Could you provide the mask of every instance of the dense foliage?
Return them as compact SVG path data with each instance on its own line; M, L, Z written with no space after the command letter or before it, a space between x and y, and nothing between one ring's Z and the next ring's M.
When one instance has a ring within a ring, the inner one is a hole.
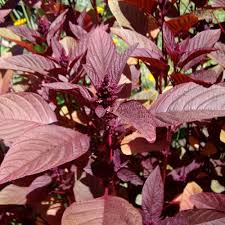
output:
M225 89L224 77L225 59L225 0L98 0L84 1L66 0L62 1L52 0L1 0L0 19L0 144L0 224L5 225L84 225L196 225L225 224Z

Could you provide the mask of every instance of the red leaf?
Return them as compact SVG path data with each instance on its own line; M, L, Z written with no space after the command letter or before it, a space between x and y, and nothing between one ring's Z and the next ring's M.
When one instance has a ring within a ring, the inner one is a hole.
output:
M181 32L186 32L194 25L198 22L198 17L193 13L187 13L189 14L185 14L176 18L171 19L167 21L166 22L166 23L175 35L176 35Z
M87 136L75 131L71 129L61 127L54 125L43 125L23 134L11 147L7 153L1 165L0 170L0 183L4 183L10 181L30 175L42 172L49 169L56 167L65 163L73 160L79 157L88 150L89 146L89 139Z
M163 208L164 192L164 187L161 175L159 166L157 166L151 173L149 177L147 179L143 187L142 192L142 207L144 214L144 219L147 225L148 224L154 224L158 222Z
M118 0L120 1L128 3L134 6L139 8L140 9L150 14L151 14L152 11L155 6L156 6L157 2L156 0Z

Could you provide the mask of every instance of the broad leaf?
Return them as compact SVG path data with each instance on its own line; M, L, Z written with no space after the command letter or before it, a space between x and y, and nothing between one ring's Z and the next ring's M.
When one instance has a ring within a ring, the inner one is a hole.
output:
M178 125L186 122L199 121L212 118L225 116L225 107L224 109L225 101L224 96L225 92L225 88L220 86L214 85L209 88L206 88L194 83L190 82L185 84L178 85L158 97L158 98L153 104L150 109L150 112L156 117L154 118L158 120L157 123L158 126L165 126Z
M156 140L155 125L153 118L151 115L144 106L140 103L136 101L132 100L123 103L116 109L115 114L120 118L123 123L127 123L129 124L138 130L149 142L153 142Z
M7 153L1 165L0 170L0 183L2 183L44 171L58 166L65 163L73 160L79 157L88 150L89 146L89 138L85 135L70 129L61 127L54 125L45 125L36 128L26 133L18 139L11 147Z
M4 58L0 58L0 68L3 69L9 69L21 71L23 72L34 73L34 72L46 75L48 74L48 71L52 70L57 67L56 66L55 63L51 60L43 56L34 54L24 54L26 55L11 56L13 57Z
M7 144L14 142L16 138L20 136L27 131L42 124L49 124L57 121L55 114L50 108L48 104L38 95L33 93L20 93L16 94L11 93L5 94L0 96L0 138L5 140Z
M223 225L225 222L225 213L212 210L199 209L195 209L193 210L189 210L183 211L179 213L174 217L170 218L168 218L160 222L159 225L204 225Z
M144 215L144 221L148 224L156 223L161 219L159 219L163 208L164 192L164 187L160 171L160 167L158 165L151 173L147 179L143 187L142 192L142 207Z
M216 210L225 212L225 195L221 194L213 193L208 193L204 192L202 193L196 194L191 196L191 201L197 208L202 209L214 209Z
M108 225L112 224L127 225L142 225L142 221L140 213L130 204L125 200L121 198L108 196L109 197L99 198L89 201L77 203L74 203L66 209L62 218L62 225Z

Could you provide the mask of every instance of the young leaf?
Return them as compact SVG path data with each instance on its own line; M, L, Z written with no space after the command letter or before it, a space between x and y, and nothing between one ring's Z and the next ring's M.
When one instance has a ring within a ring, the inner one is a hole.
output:
M99 198L89 201L77 203L74 203L67 208L64 213L62 219L62 225L101 225L105 224L134 225L142 225L142 219L140 213L131 205L125 200L121 198L108 196L104 198Z
M157 166L151 173L147 179L143 187L142 192L142 207L144 216L144 220L146 224L150 224L159 222L161 213L163 208L164 191L164 187L159 166Z
M25 133L24 135L17 139L17 140L11 147L7 153L0 167L0 183L4 183L10 181L30 175L38 173L56 167L65 163L73 160L79 157L88 150L89 146L89 139L86 135L82 134L70 129L61 127L54 125L43 125Z
M47 42L49 46L51 43L51 39L57 34L59 36L60 29L62 26L66 18L66 13L69 11L67 10L66 10L58 16L51 24L49 28L49 31L47 35Z
M155 125L153 118L151 115L144 106L140 103L136 101L133 100L122 103L114 112L122 121L122 122L127 123L131 125L139 131L149 142L153 142L156 140Z
M0 132L0 138L5 140L9 144L15 141L17 137L21 136L24 133L29 130L42 124L49 124L57 121L55 114L50 108L48 104L38 95L33 93L19 93L17 94L11 93L0 96L0 119L1 123Z
M198 194L192 195L190 199L191 201L197 208L202 209L214 209L216 210L225 212L225 195L221 194L213 193L209 193L203 192Z
M220 86L214 85L209 88L206 88L194 83L190 82L185 84L178 85L161 95L153 104L150 109L150 112L154 115L157 120L158 126L165 126L178 125L186 122L199 121L206 119L209 119L217 117L221 117L225 115L225 107L224 109L225 101L224 97L225 92L225 88Z
M104 78L108 73L111 66L111 64L114 60L116 52L115 46L113 43L112 39L109 34L105 31L103 27L97 27L91 35L89 41L89 46L87 54L87 62L86 69L90 78L95 86L98 87L104 79Z

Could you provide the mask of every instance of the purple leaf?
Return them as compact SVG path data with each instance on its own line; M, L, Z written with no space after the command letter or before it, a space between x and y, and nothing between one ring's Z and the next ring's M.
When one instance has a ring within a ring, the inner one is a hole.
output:
M138 45L135 45L125 50L125 52L121 54L116 53L114 59L113 64L112 62L111 68L109 74L109 82L111 83L118 84L119 81L122 73L124 69L128 59L131 55L137 46Z
M112 33L117 35L130 45L134 45L138 43L138 49L141 48L146 49L146 51L150 52L154 57L152 58L156 58L158 59L163 58L161 51L158 48L153 41L152 41L146 37L134 31L128 30L127 29L111 28Z
M50 108L48 104L38 95L33 93L20 93L16 94L10 93L11 94L0 95L0 119L1 123L0 132L0 138L5 140L8 145L13 142L25 132L42 124L49 124L57 121L55 114Z
M40 38L40 34L38 32L27 27L27 25L22 25L20 26L15 26L7 27L11 30L16 34L21 37L22 37L29 41L33 43L36 43L36 39L37 37Z
M72 84L68 82L54 82L52 83L47 83L42 85L42 86L52 89L56 90L67 91L72 90L79 91L82 96L86 99L90 101L91 101L92 98L87 88L86 87L75 84Z
M208 56L215 61L220 65L224 67L225 69L225 44L218 42L217 42L214 47L217 51L215 51L209 54Z
M76 202L69 206L65 211L62 218L62 225L114 225L112 224L119 225L142 225L142 219L140 214L137 209L136 209L124 199L117 197L108 196L101 198L97 198L93 200L76 203Z
M43 56L34 54L25 54L27 55L10 56L12 57L4 58L0 58L0 65L1 69L9 69L16 70L24 72L32 73L36 72L41 74L46 75L49 73L47 72L56 68L56 67L55 63L49 59Z
M66 18L66 13L69 11L67 10L66 10L62 13L51 23L48 34L47 35L47 42L49 46L51 42L51 40L57 33L59 33L60 29L62 26ZM59 36L59 35L60 34L56 35Z
M180 59L178 65L182 68L185 64L189 63L190 64L190 61L195 59L197 57L202 56L200 55L205 55L213 50L212 47L213 49L214 44L218 41L220 37L221 31L220 29L215 29L217 30L206 30L199 33L197 35L190 39L188 41L186 48L184 48L185 53L183 55ZM195 64L199 63L199 60L201 61L203 59L201 58L200 57L198 61L195 60ZM189 69L190 67L191 66L187 67L187 65L185 69ZM180 45L182 45L182 41L181 43ZM192 64L190 65L192 66L194 65ZM183 41L184 43L185 41L185 40Z
M88 34L87 33L81 26L73 24L74 23L69 22L70 29L75 36L79 39L85 38L84 37Z
M202 192L204 193L199 193L191 196L190 198L192 203L198 208L201 209L214 209L216 210L225 212L225 195L221 194L214 193L210 193Z
M125 182L130 182L135 185L143 185L143 180L134 172L127 168L122 168L118 170L117 173L118 178Z
M0 170L0 183L4 183L10 181L30 175L42 172L49 169L56 167L65 163L73 160L79 157L87 151L89 147L89 138L85 135L70 129L54 125L43 125L23 134L11 147L7 153L1 165Z
M85 68L91 80L96 87L99 87L105 76L108 75L111 65L115 58L116 50L111 37L108 33L106 33L103 27L97 27L94 31L90 36L89 41L89 45L87 55L87 64Z
M4 18L11 12L11 9L4 9L0 10L0 23L3 23L4 22Z
M188 45L186 47L185 51L188 52L192 52L193 50L204 49L208 49L213 47L215 43L219 40L221 32L221 30L220 29L217 29L213 30L206 30L199 33L195 36L193 38L189 39Z
M175 87L170 90L159 96L155 102L151 105L150 111L155 117L158 126L169 126L174 125L176 126L186 122L199 121L212 118L225 116L225 100L224 96L225 92L225 88L220 86L214 85L208 88L203 87L197 84L191 82L175 86Z
M175 217L167 218L159 223L159 225L223 225L225 222L225 213L220 212L212 210L199 209L195 209L193 210L189 210L183 211L177 214Z
M147 179L143 187L142 192L142 208L144 215L144 221L148 224L157 223L160 219L159 220L163 207L164 191L164 187L160 171L160 167L158 165L151 173Z
M177 46L177 45L175 41L175 38L172 32L166 23L164 23L163 26L163 37L166 48L170 56L173 58L174 54L175 52L176 54ZM179 53L178 51L177 54Z
M153 118L146 108L140 103L136 101L132 100L132 101L125 102L121 104L120 105L116 110L115 113L122 121L122 122L127 123L131 125L139 131L149 142L153 142L156 140L155 125Z
M212 4L212 7L218 8L222 8L220 7L225 8L225 0L214 0Z

